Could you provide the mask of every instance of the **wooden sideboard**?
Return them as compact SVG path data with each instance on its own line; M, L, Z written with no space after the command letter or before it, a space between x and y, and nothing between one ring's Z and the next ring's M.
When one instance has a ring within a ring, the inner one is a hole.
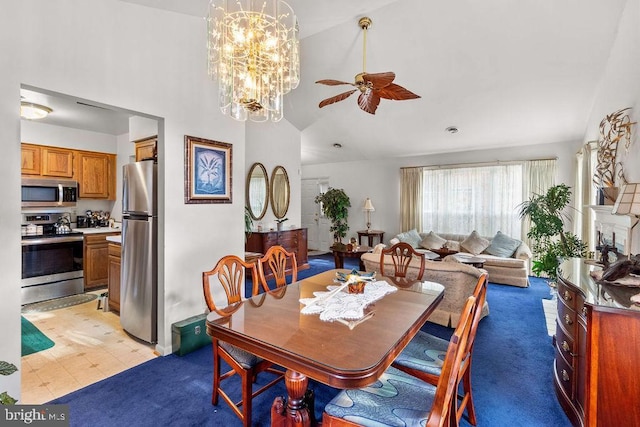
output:
M285 250L295 253L298 269L299 270L309 269L308 258L307 233L307 228L298 228L279 231L254 231L248 237L245 247L246 252L256 252L264 254L271 246L278 245L282 246Z
M602 269L581 259L571 259L562 263L559 268L556 332L554 339L555 352L554 371L554 385L560 404L574 426L603 426L640 425L640 411L636 408L640 397L640 376L636 373L640 365L640 306L633 304L629 298L638 293L640 289L596 283L589 273Z

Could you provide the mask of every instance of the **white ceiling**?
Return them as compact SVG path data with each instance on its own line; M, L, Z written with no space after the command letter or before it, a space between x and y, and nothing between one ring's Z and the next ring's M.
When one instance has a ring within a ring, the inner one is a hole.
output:
M302 132L302 164L383 158L544 143L559 143L582 140L596 89L604 71L626 0L553 0L482 0L427 1L423 0L287 0L298 16L301 39L301 84L285 97L285 118ZM356 94L341 102L319 109L317 104L323 99L348 90L350 86L326 86L315 84L316 80L329 78L350 82L362 68L362 31L356 23L364 14L373 20L367 39L367 72L395 71L397 83L420 95L421 99L402 101L382 100L375 116L358 109ZM121 0L127 2L195 16L206 16L208 0ZM459 132L453 135L444 130L449 126L458 126ZM342 149L333 149L333 143L341 143Z

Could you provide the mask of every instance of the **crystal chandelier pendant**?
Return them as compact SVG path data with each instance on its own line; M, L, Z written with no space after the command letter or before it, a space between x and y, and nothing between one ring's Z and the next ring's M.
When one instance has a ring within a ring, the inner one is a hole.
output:
M296 88L300 82L298 26L296 16L288 4L280 0L212 0L209 7L208 28L208 54L209 76L218 79L219 95L219 105L222 113L242 122L247 119L258 122L270 120L276 122L283 118L283 95Z

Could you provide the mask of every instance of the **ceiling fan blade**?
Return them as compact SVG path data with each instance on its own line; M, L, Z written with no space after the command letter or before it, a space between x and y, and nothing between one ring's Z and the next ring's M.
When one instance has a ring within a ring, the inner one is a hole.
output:
M358 100L358 105L362 110L371 114L375 114L375 112L380 102L380 97L375 90L369 89L359 95Z
M330 79L326 79L322 80L316 81L317 84L321 84L333 86L342 85L346 84L349 85L353 85L353 83L350 83L336 80Z
M381 98L389 99L394 100L403 100L420 98L420 96L412 92L397 84L392 83L376 91Z
M382 73L375 73L371 74L365 73L362 78L367 82L371 82L374 88L379 89L383 88L391 84L395 78L395 72L384 72Z
M326 99L320 102L319 107L320 108L343 100L347 98L357 90L358 89L354 89Z

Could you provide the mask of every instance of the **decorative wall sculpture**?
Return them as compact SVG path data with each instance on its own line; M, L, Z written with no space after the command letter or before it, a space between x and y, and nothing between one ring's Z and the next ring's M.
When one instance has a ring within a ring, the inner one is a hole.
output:
M600 123L600 138L598 142L597 163L593 181L597 187L614 187L627 183L622 166L621 162L617 160L617 154L618 144L622 141L627 151L631 143L631 126L637 122L631 122L628 112L631 108L625 108L612 113L606 116Z

